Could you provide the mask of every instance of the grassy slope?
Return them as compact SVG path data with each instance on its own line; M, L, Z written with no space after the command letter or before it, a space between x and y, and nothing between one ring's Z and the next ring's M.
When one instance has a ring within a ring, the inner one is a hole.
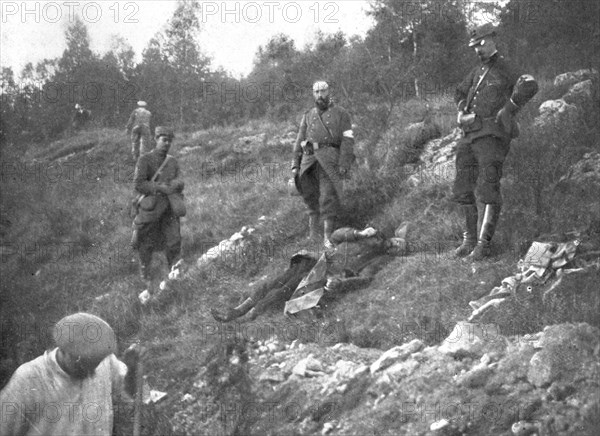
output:
M374 180L368 172L357 170L348 185L354 209L363 212L347 220L358 227L372 222L389 232L406 219L414 223L409 237L419 248L419 254L394 260L368 288L324 304L317 318L285 319L280 310L271 311L255 321L225 326L215 323L208 312L210 306L237 304L251 291L249 282L284 269L291 253L306 246L302 239L307 230L300 198L286 195L285 184L288 174L289 146L282 146L277 139L294 129L293 125L251 123L238 129L219 129L179 135L172 152L198 145L202 147L179 157L186 185L189 212L182 225L184 258L192 265L205 249L246 225L255 225L262 214L276 219L262 234L259 251L251 258L240 256L209 271L195 271L179 285L172 302L161 309L139 309L135 298L141 290L134 253L129 249L130 221L127 215L133 165L128 156L128 140L122 133L108 129L84 132L62 141L30 147L23 159L31 169L33 158L42 159L40 176L18 172L13 180L2 180L2 212L11 221L2 242L18 253L2 257L2 338L12 351L3 368L5 378L19 363L39 354L50 343L46 328L62 316L76 310L89 310L102 316L114 325L124 346L136 339L150 346L147 370L152 387L170 393L153 418L171 416L210 348L235 333L253 339L276 335L288 342L297 337L303 341L352 342L360 346L387 348L417 336L429 343L439 342L456 321L469 314L468 301L485 293L513 271L518 254L512 249L518 238L513 235L515 227L530 236L534 233L528 217L537 213L524 194L520 204L504 208L512 224L504 223L498 236L504 254L475 267L450 260L448 252L458 241L461 219L448 199L448 186L430 186L407 191L392 177ZM266 133L265 145L247 154L234 154L231 150L238 137ZM49 176L45 158L52 158L63 176ZM570 214L552 221L537 214L538 220L548 225L572 219ZM399 131L412 119L400 116L392 129ZM65 177L66 163L79 163L72 177ZM165 420L155 423L155 435L166 432ZM155 256L154 264L166 271L162 256ZM588 220L587 209L581 212L582 225ZM108 292L111 297L98 302L94 299ZM520 207L522 218L515 212Z

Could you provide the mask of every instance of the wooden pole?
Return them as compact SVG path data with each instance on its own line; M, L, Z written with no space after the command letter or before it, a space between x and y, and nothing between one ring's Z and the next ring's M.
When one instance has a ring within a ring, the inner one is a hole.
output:
M134 406L134 417L133 432L133 436L140 436L141 426L141 421L143 401L143 365L142 360L143 359L139 358L137 363L136 370L136 388Z

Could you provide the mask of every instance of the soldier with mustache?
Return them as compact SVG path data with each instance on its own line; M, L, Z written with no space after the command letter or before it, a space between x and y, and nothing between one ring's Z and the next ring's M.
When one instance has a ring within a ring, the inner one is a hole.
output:
M354 160L354 139L350 115L342 108L333 104L328 83L323 81L316 81L312 87L315 106L303 115L293 152L292 171L296 186L308 208L310 239L316 242L319 231L319 219L323 218L324 240L326 248L331 246L329 238L334 230L335 221L340 213L343 184L343 179L347 174Z

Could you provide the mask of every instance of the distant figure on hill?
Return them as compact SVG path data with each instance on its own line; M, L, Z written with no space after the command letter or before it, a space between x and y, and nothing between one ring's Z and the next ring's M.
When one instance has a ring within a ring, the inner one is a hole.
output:
M165 251L169 270L177 262L181 251L180 217L185 215L185 207L183 201L184 182L182 181L177 160L168 153L174 137L172 129L158 125L155 132L156 148L149 153L141 155L137 162L134 177L135 190L140 194L137 203L137 212L133 224L132 247L138 251L140 263L140 274L143 281L149 285L151 281L150 265L154 251Z
M456 89L455 100L458 110L458 122L464 135L458 143L456 155L456 175L453 188L453 196L455 201L462 205L465 216L465 228L462 245L455 250L456 257L466 257L473 262L489 256L491 243L500 213L502 202L500 190L500 183L504 161L510 149L510 141L519 135L515 114L536 94L538 87L534 78L529 75L520 76L497 51L494 39L496 33L492 24L485 24L473 30L469 42L469 47L473 47L482 63L473 69Z
M249 312L249 318L253 319L270 307L288 300L286 307L286 313L294 313L315 307L325 292L344 292L368 286L377 272L395 255L406 251L405 239L397 237L389 239L384 238L381 233L370 227L361 231L344 227L333 232L330 239L334 247L321 255L304 250L292 256L289 268L281 275L273 279L268 279L259 284L253 295L236 307L223 310L211 308L211 313L218 322L229 322ZM405 236L405 227L401 236Z
M20 366L0 394L0 403L2 407L2 418L0 422L0 435L111 435L113 431L113 403L121 397L130 402L135 393L135 373L138 360L143 356L143 349L134 345L124 352L122 362L115 356L117 345L114 331L104 320L88 313L77 313L63 318L54 326L53 335L56 347L37 358Z
M84 108L78 103L75 106L75 111L72 118L71 126L73 131L77 131L84 127L90 121L91 117L91 111Z
M126 128L127 132L131 132L132 154L134 160L137 160L141 154L149 153L152 149L151 136L151 119L152 115L150 111L146 109L147 103L144 101L138 101L138 106L130 115Z
M335 221L340 212L343 189L343 179L347 174L354 160L353 146L354 140L350 115L342 107L334 106L330 96L329 85L322 80L313 84L313 95L315 102L315 107L304 113L293 150L292 172L296 186L308 208L310 236L311 240L316 241L319 233L319 219L324 218L324 241L326 246L331 246L329 239L334 229Z

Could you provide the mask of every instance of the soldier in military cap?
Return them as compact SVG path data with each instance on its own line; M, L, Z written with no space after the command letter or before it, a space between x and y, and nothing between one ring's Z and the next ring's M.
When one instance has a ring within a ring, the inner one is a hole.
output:
M469 46L474 49L480 60L480 64L471 71L456 89L455 100L458 110L458 122L464 134L457 146L456 163L456 175L453 188L454 200L462 205L465 216L465 226L462 245L455 250L456 257L466 257L473 261L480 260L490 255L490 247L500 213L502 201L500 191L500 183L504 161L509 151L511 139L518 136L518 126L515 119L517 112L536 94L538 87L534 78L529 75L521 75L498 53L494 40L496 33L494 27L489 23L474 29L470 35Z
M2 418L0 422L0 435L111 435L113 431L113 404L123 393L125 399L130 401L135 392L135 373L138 360L144 356L144 348L134 345L125 350L122 361L115 356L117 345L115 334L110 325L97 316L86 313L77 313L63 318L53 327L53 337L56 347L37 358L20 366L0 394L0 403L2 407Z
M126 128L127 132L131 132L132 154L133 159L137 160L141 154L147 153L152 150L151 135L151 123L152 113L146 108L148 104L144 101L137 101L137 108L131 113Z
M72 120L71 126L73 130L78 130L84 127L91 118L91 111L82 107L78 102L75 106L75 111L73 115Z
M150 267L153 251L165 251L169 269L176 263L180 255L181 246L180 223L179 217L186 213L173 208L173 201L168 198L176 194L181 194L184 188L184 183L181 179L179 165L176 159L168 153L174 137L173 129L158 125L155 130L156 148L152 151L141 156L137 163L134 176L135 189L142 197L133 223L134 233L132 239L132 247L138 250L140 262L140 274L146 285L151 280Z
M319 231L319 219L323 218L325 246L330 246L329 238L334 230L335 219L340 212L343 185L342 178L346 176L354 159L353 147L354 139L350 115L342 108L332 104L328 82L318 81L313 84L313 95L316 106L303 114L293 152L292 172L299 191L308 208L310 236L311 240L317 240Z

